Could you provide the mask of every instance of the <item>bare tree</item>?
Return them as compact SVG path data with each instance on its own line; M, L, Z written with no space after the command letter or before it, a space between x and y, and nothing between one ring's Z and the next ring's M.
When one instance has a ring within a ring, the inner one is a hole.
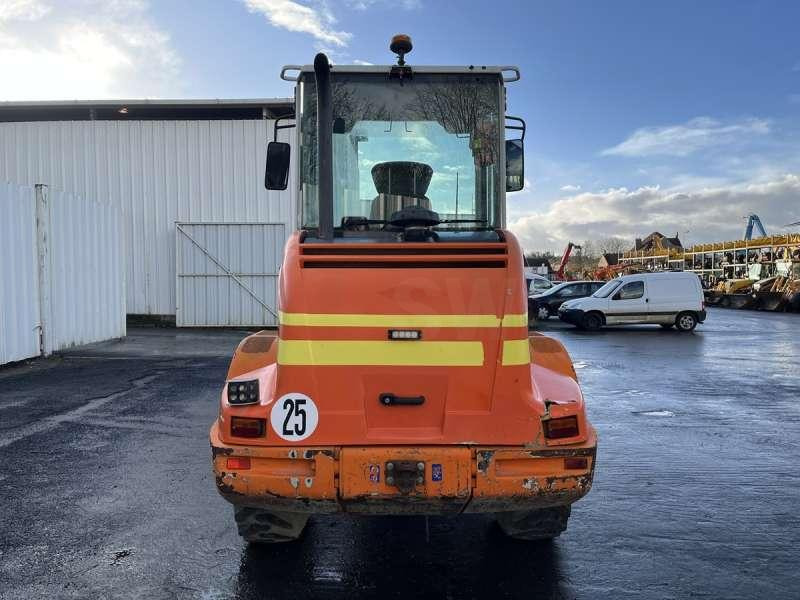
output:
M583 241L581 245L582 249L581 254L586 259L596 260L602 252L599 246L599 243L595 241L587 239Z
M633 244L630 240L616 236L609 236L611 237L601 238L595 242L600 251L599 254L617 254L622 253L632 248Z

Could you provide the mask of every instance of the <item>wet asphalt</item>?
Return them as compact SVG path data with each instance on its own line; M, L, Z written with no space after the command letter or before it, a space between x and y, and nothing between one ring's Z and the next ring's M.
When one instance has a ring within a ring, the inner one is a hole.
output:
M553 320L538 327L561 340L572 354L600 441L594 489L574 507L568 531L552 543L525 543L506 540L487 517L417 518L316 516L299 542L271 547L247 547L236 534L230 507L218 496L210 473L207 428L216 415L218 394L230 354L245 332L131 329L126 340L78 348L56 358L0 369L0 598L588 598L800 598L800 316L712 309L707 322L690 336L654 327L628 327L583 334Z

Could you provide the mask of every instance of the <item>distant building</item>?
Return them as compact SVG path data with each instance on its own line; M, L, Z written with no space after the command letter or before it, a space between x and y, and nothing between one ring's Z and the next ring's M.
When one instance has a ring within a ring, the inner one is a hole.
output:
M525 256L525 266L529 272L544 276L549 278L554 272L552 266L547 257L533 257Z
M605 253L599 258L597 266L600 268L605 268L619 264L620 253Z
M667 237L657 231L652 233L643 239L637 238L635 241L634 251L671 250L675 250L679 251L683 249L682 242L679 240L677 232L674 237Z
M264 307L276 305L277 275L286 238L296 229L296 197L291 184L286 191L267 191L263 185L267 143L276 133L276 119L292 116L296 106L291 98L255 99L66 101L62 102L0 102L0 181L29 186L41 183L89 200L108 204L121 211L127 314L154 317L192 326L276 326L275 317ZM278 139L295 144L295 133L277 129ZM0 323L0 339L7 334Z

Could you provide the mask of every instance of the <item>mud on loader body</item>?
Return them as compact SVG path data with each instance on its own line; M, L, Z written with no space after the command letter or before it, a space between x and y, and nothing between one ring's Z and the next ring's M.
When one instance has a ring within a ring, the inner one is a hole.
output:
M235 351L210 437L218 491L233 504L241 536L256 543L296 539L312 513L421 514L493 512L505 533L528 540L555 537L565 529L571 504L590 491L597 443L570 358L559 341L540 335L529 336L521 249L515 237L504 229L505 193L522 187L522 139L505 141L505 82L520 77L514 67L408 67L402 59L411 46L399 37L391 48L402 56L399 66L330 67L324 55L318 55L313 67L297 67L295 168L301 228L288 241L279 280L279 330L247 336ZM272 141L268 150L267 187L283 189L288 184L289 147Z

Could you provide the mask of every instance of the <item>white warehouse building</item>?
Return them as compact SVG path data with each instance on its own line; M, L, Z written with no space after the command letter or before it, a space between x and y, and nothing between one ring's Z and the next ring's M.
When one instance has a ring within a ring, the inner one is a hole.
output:
M214 100L0 103L0 181L29 186L40 184L117 207L122 215L126 313L177 321L178 326L230 326L275 325L277 275L286 239L295 228L296 212L292 181L286 192L268 192L263 185L266 144L272 138L275 119L293 114L294 106L292 99L259 99L251 100ZM279 140L294 143L293 129L279 131Z

